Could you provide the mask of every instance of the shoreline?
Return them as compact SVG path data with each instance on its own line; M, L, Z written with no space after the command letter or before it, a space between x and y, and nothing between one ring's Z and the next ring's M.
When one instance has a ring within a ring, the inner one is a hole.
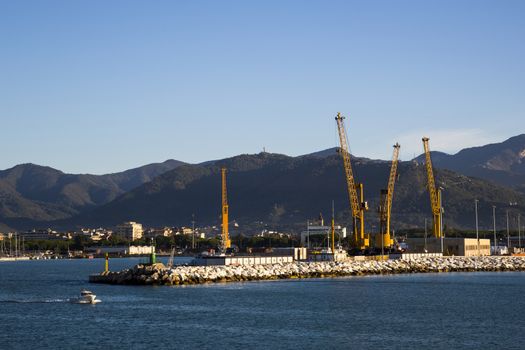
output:
M296 279L359 276L368 275L380 275L426 273L468 272L486 272L525 271L525 258L512 256L485 256L483 257L424 257L411 260L359 261L331 262L296 262L279 264L230 266L197 266L183 265L167 268L161 263L150 265L138 264L132 268L114 272L110 271L89 276L89 283L95 283L125 285L163 285L167 286L204 284L285 279Z

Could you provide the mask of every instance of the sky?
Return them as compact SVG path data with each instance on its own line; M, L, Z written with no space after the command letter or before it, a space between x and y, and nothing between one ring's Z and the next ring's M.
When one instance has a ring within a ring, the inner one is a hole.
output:
M218 1L48 0L1 0L0 7L0 120L1 143L0 170L28 162L54 167L65 172L104 174L171 159L194 163L264 150L296 156L336 146L338 141L334 117L339 111L345 116L350 148L356 156L390 159L394 142L402 144L400 158L405 161L422 152L421 136L429 136L431 150L454 153L463 148L501 141L524 132L523 122L525 113L525 1L497 0L412 0L313 1L305 0Z

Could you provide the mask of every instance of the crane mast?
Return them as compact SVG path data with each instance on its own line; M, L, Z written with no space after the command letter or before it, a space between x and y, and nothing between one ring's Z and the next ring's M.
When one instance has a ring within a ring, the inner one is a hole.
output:
M344 117L338 112L336 119L338 129L340 144L340 149L338 150L342 157L347 185L347 189L353 218L353 235L355 248L361 249L365 249L369 247L369 235L365 234L364 229L364 214L365 210L368 210L368 204L364 201L363 184L356 184L353 173L345 128L344 125Z
M442 211L441 200L441 195L440 190L436 189L432 166L430 151L428 142L430 138L426 137L422 138L424 148L425 156L425 162L427 174L428 182L428 188L430 196L431 207L433 216L433 234L435 238L441 238L442 234L442 226L441 215Z
M229 220L228 215L229 206L228 208L227 193L226 172L226 168L221 168L222 182L222 240L222 245L223 251L231 247L231 242L229 238L229 228L228 224Z
M392 161L387 189L382 189L380 193L380 204L379 208L380 224L380 234L376 240L376 246L392 247L393 243L390 232L391 210L395 183L397 175L398 159L400 146L397 142L393 147L394 148L393 152Z

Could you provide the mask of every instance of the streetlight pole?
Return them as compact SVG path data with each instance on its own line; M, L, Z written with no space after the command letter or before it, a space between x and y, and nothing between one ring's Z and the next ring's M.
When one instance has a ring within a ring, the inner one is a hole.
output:
M521 234L520 219L521 213L518 213L518 242L519 247L521 250Z
M492 255L496 255L497 247L496 227L496 219L495 214L496 206L494 205L492 206L493 210L493 225L494 243L494 254Z
M427 218L425 218L425 229L424 244L424 248L426 254L428 252L427 247Z
M310 229L309 220L307 220L307 247L309 250L310 246Z
M192 214L192 249L195 249L195 223L194 214Z
M476 230L477 248L477 253L478 257L480 255L479 246L479 235L478 218L478 199L475 199L475 212L476 226Z
M511 249L510 242L510 237L509 220L509 213L507 208L506 213L506 221L507 237L507 241L508 251L510 254L510 247Z
M441 250L442 256L444 253L444 246L443 227L443 215L442 196L442 192L443 188L441 187L440 186L438 190L439 192L439 200L440 214L439 218L440 222L440 234L441 246Z

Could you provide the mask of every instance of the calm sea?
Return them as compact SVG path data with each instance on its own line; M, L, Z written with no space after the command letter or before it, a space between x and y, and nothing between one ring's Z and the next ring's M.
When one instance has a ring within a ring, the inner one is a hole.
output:
M103 269L103 260L90 260L55 260L0 263L0 349L181 349L185 348L218 349L373 349L525 349L525 273L460 273L357 277L330 279L291 280L206 285L183 287L155 287L94 285L87 283L88 275ZM90 288L103 302L96 305L70 304L67 299L77 296L82 288ZM110 267L116 270L136 264L138 259L113 259Z

